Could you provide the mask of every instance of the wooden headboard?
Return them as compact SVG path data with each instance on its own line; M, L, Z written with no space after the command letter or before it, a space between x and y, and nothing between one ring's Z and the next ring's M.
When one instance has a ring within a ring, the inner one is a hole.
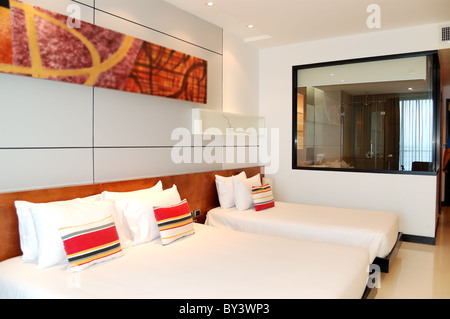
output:
M156 184L161 179L164 189L177 185L178 190L182 199L187 198L191 210L201 209L201 216L196 220L199 222L204 222L207 212L211 209L219 205L215 184L215 175L232 176L244 170L249 178L261 172L261 166L246 168L234 169L177 175L154 177L142 179L113 182L89 184L85 185L26 191L10 193L0 193L0 261L2 261L22 254L20 247L19 237L18 222L14 201L21 200L37 203L66 200L98 194L104 191L131 191L150 187Z

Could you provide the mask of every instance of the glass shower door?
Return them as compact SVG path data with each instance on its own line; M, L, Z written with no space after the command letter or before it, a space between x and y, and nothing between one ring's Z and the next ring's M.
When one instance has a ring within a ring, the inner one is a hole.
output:
M384 105L380 103L375 103L368 102L364 103L354 103L353 107L354 129L354 139L352 163L355 169L372 170L380 170L387 169L384 167L385 161L385 116Z
M373 169L384 169L384 156L385 158L384 149L385 151L384 143L385 121L385 111L372 111L371 118L371 131L370 146L369 155L373 162Z

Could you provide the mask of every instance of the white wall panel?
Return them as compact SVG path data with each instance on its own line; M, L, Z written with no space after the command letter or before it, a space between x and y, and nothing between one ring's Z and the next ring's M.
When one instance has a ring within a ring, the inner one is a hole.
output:
M225 66L223 73L223 91L227 93L223 97L223 111L251 115L259 115L259 51L249 45L243 43L243 41L232 34L224 32L224 45L223 62Z
M223 169L230 169L256 166L260 165L259 160L258 151L259 153L259 148L255 146L247 146L245 147L239 146L231 148L229 147L224 148L223 153L224 164L223 165Z
M55 187L71 185L75 185L92 183L92 160L92 149L0 149L0 191L6 192L30 189Z
M88 5L89 6L94 6L95 0L76 0L76 2Z
M175 144L177 141L171 141L171 136L172 132L175 128L182 127L191 130L191 109L188 102L182 103L176 100L140 94L130 93L112 90L95 88L95 147L101 147L108 146L112 147L117 146L167 146Z
M166 34L208 49L220 53L222 52L222 29L206 21L192 15L172 5L160 0L130 0L126 1L120 0L96 0L95 4L97 8L153 29ZM98 21L101 25L103 21Z
M94 0L83 0L76 2L69 0L57 0L59 1L51 0L27 0L23 2L36 6L50 10L67 16L71 16L74 12L73 9L69 8L69 5L78 5L81 20L87 22L92 23L94 15L93 14L93 10L92 5L93 7Z
M100 182L140 178L156 176L181 174L195 172L207 171L221 169L221 164L193 163L183 163L177 164L173 162L171 156L172 148L100 148L95 150L95 182Z
M92 147L92 88L86 86L0 73L0 148L11 147Z

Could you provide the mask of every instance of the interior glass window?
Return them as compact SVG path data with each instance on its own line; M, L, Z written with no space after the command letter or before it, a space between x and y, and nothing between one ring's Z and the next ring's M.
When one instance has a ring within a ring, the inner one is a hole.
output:
M358 60L293 67L293 168L388 172L435 172L438 168L439 143L438 132L439 115L438 108L439 101L438 64L435 53L425 53L405 56Z

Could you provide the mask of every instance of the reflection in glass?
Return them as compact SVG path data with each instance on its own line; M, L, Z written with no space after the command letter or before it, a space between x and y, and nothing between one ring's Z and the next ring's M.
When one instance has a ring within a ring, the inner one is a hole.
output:
M299 68L296 73L297 79L295 106L297 113L295 126L297 130L294 139L294 168L333 168L372 171L409 171L413 170L434 171L436 118L435 105L433 100L432 63L432 56L415 57L382 61L326 66L311 68Z
M433 159L433 101L425 96L420 97L405 99L400 101L400 106L400 164L404 170L413 170L413 164L417 166L421 163L431 163Z

